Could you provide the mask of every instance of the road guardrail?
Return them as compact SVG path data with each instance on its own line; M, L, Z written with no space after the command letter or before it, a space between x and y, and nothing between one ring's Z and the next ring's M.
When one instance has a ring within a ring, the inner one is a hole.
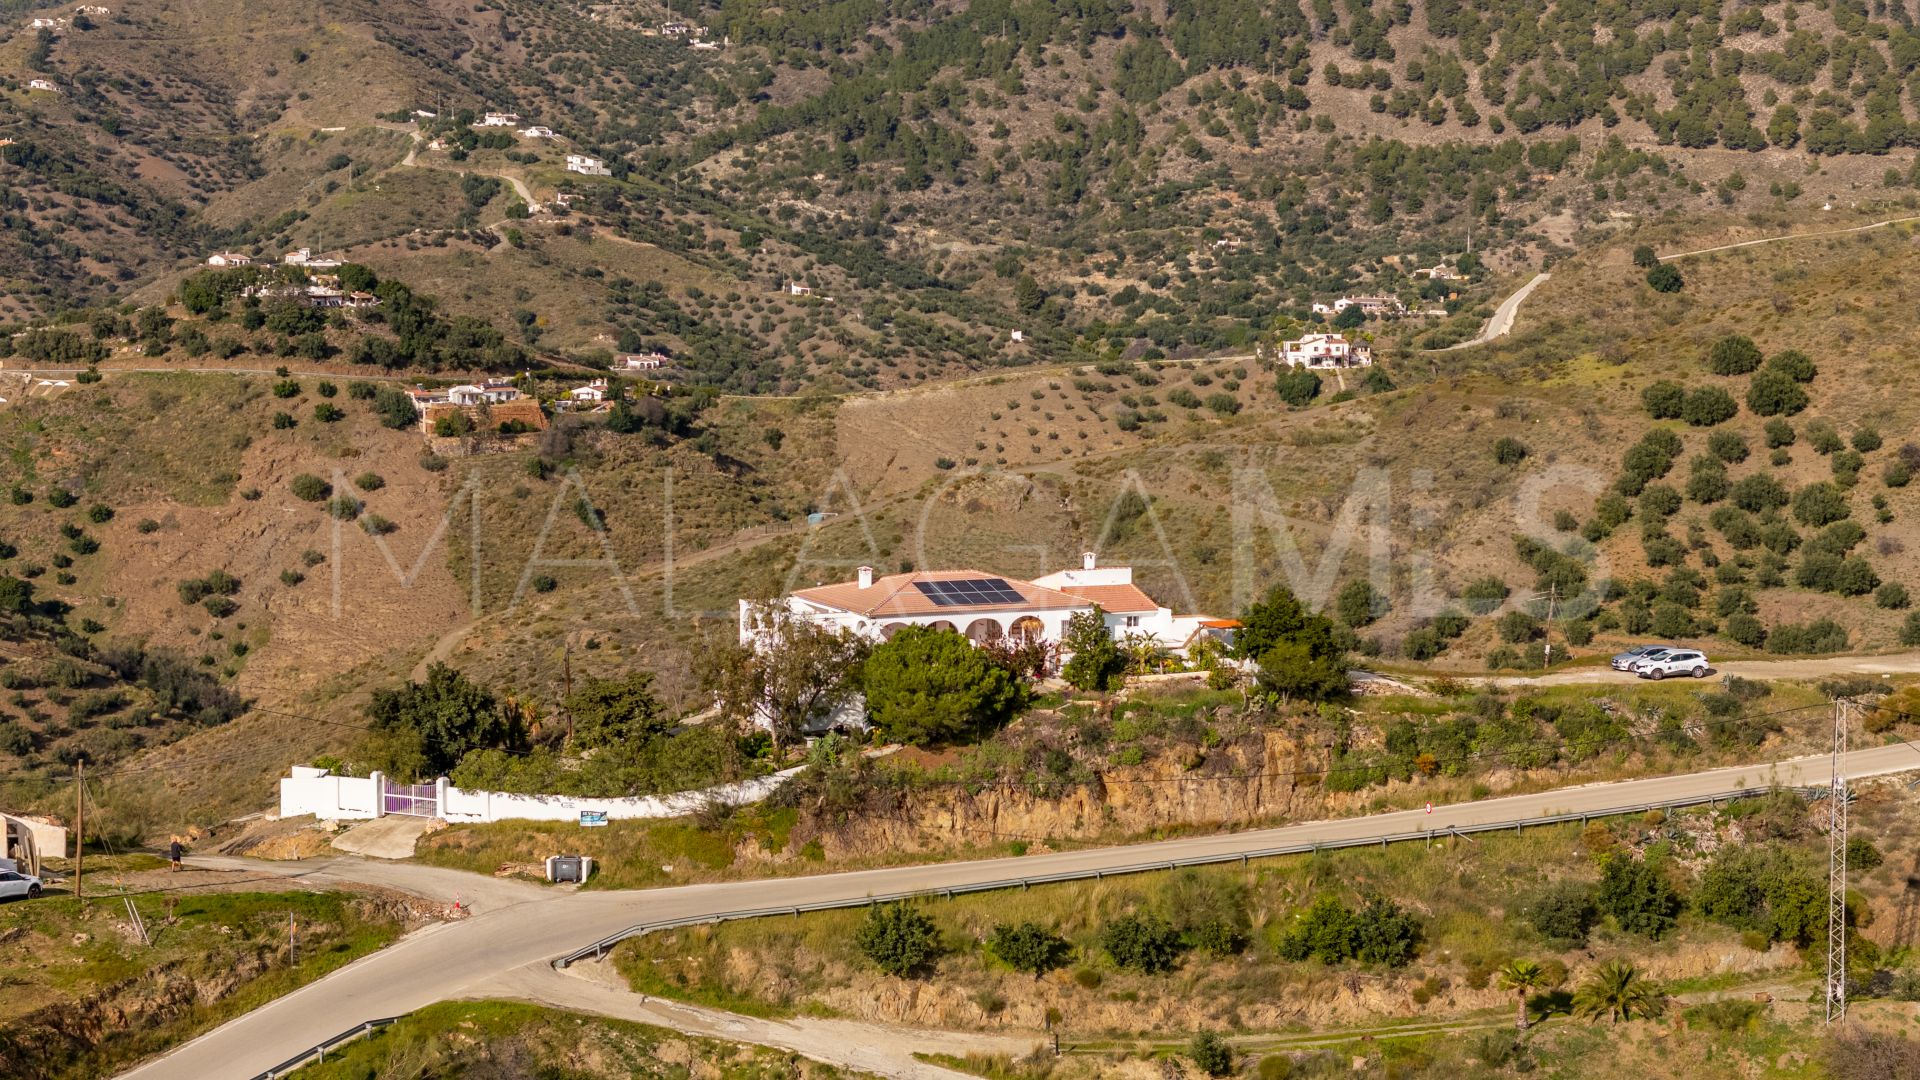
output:
M1714 794L1583 812L1389 834L1373 837L1291 844L1242 852L1222 853L1127 864L1121 866L1014 877L936 888L911 890L795 905L747 909L637 924L550 961L559 970L586 958L600 959L622 941L660 931L743 920L869 906L877 904L1042 885L1237 862L1358 847L1384 846L1393 843L1511 830L1518 832L1526 826L1553 825L1660 810L1669 810L1752 796L1773 788L1743 788Z

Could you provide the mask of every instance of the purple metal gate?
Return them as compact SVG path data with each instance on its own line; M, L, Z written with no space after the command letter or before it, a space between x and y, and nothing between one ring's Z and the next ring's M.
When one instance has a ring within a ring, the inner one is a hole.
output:
M385 814L432 817L437 815L436 784L409 785L386 783L384 787L382 809Z

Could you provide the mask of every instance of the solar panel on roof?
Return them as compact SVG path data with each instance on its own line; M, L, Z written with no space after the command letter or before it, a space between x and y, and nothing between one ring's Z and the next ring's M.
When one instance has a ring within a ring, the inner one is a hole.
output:
M1024 597L1002 578L918 581L913 584L938 607L961 606L994 606L1017 605L1024 602Z

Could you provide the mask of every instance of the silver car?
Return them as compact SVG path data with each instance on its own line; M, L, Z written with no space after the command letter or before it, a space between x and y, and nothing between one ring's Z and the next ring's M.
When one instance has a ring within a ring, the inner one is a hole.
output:
M1631 648L1612 657L1610 663L1613 670L1622 671L1634 671L1640 663L1658 654L1672 650L1674 646L1658 644L1646 644Z
M24 898L29 899L37 899L42 893L42 883L39 878L13 870L0 870L0 899Z

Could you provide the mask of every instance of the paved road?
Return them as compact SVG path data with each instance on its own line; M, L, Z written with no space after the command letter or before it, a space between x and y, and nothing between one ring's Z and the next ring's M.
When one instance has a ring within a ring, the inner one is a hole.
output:
M1545 271L1539 273L1499 305L1479 335L1473 338L1436 351L1450 351L1472 347L1492 341L1509 333L1516 319L1520 306L1536 288L1551 276Z
M1437 808L1430 813L1407 811L1130 846L774 880L686 886L636 892L577 892L520 890L466 920L429 928L254 1011L126 1075L144 1080L190 1080L251 1076L364 1020L404 1013L441 1000L499 995L509 975L640 922L752 908L820 902L908 890L927 890L1052 873L1116 868L1168 859L1243 853L1292 844L1364 839L1414 831L1527 820L1558 813L1598 813L1770 784L1823 784L1830 778L1827 757L1807 757L1773 763L1557 790ZM1920 769L1920 749L1903 744L1855 751L1846 760L1848 775L1858 778ZM338 860L328 864L333 873L344 873ZM381 873L407 873L391 865Z

